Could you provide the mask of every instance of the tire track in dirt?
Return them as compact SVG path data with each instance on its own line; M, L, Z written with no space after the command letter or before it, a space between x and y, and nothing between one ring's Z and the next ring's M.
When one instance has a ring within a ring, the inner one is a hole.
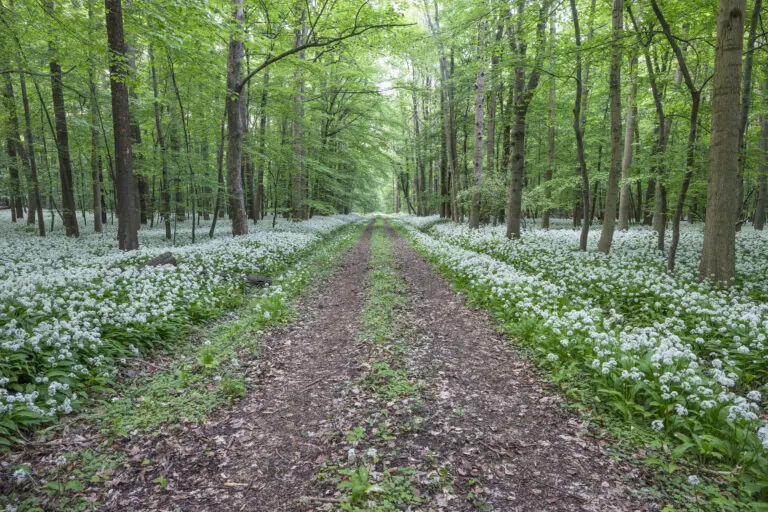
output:
M334 277L298 303L299 322L279 330L264 333L262 355L249 373L258 389L253 390L233 409L222 412L204 424L192 426L182 434L162 433L130 441L123 449L132 455L134 461L129 474L123 474L107 497L103 510L116 511L165 510L194 511L274 511L307 510L299 501L308 492L328 444L339 430L333 419L340 415L348 382L356 378L363 348L355 342L359 316L366 298L371 222ZM154 481L156 470L141 469L141 459L159 460L167 484L160 490Z
M492 320L485 312L472 309L390 225L386 227L395 244L394 255L409 287L411 299L403 314L403 322L416 330L416 340L410 351L411 374L425 384L424 407L430 414L429 425L418 441L424 450L430 450L448 469L454 484L451 493L441 495L433 510L467 511L471 510L522 511L554 510L617 511L654 510L655 506L634 495L630 481L638 477L624 464L611 460L586 433L586 425L560 407L556 396L545 392L531 367L508 346L506 340L494 330Z

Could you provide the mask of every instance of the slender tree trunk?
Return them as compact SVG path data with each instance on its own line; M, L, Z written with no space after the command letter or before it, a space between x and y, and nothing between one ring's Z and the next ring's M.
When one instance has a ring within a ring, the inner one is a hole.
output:
M227 78L227 116L228 138L227 165L227 187L233 236L248 234L248 224L245 210L244 195L242 186L241 167L243 134L242 103L244 99L241 90L241 79L242 61L244 53L244 44L238 32L243 31L244 17L243 0L231 0L233 11L233 19L235 23L237 32L230 37L228 53Z
M90 104L91 122L91 150L90 161L92 180L92 193L94 220L94 232L102 232L102 215L101 200L102 190L99 145L99 135L97 127L99 122L97 109L97 105L95 99L97 92L97 87L94 77L91 75L90 86L91 100Z
M545 49L546 37L546 24L545 13L549 10L550 1L542 2L536 32L536 52L533 66L526 84L524 67L526 52L526 44L521 33L522 16L525 2L521 0L518 4L518 28L513 45L517 54L517 64L515 70L514 94L511 102L508 107L512 110L513 119L510 134L510 155L509 159L510 175L508 194L506 237L511 238L519 238L521 234L522 194L525 163L525 142L526 120L528 109L538 86Z
M768 117L761 113L760 120L761 131L760 132L760 158L758 184L758 193L753 225L756 230L763 231L766 217L766 203L768 199ZM763 82L762 90L766 91L766 82Z
M738 209L738 216L741 217L743 211L744 195L744 170L746 166L746 136L749 112L751 106L752 76L755 46L757 35L757 27L762 6L762 0L755 0L753 9L743 67L743 79L741 95L741 107L739 127L739 145L740 151L739 155L738 184L738 197L737 201ZM736 228L738 232L742 223L738 222Z
M260 105L259 130L259 143L260 153L259 164L257 173L256 190L253 206L254 214L254 221L262 219L262 213L264 202L264 171L267 166L269 160L266 156L266 135L268 118L266 109L268 100L268 95L269 79L270 75L268 69L265 73L262 86L262 93Z
M583 129L581 121L582 84L582 72L581 39L577 10L575 0L570 0L570 4L572 13L575 33L576 45L576 94L574 108L574 121L573 123L576 141L580 174L582 178L582 184L581 188L582 196L582 209L585 213L589 212L589 178L587 170L584 151L583 134ZM580 251L586 251L590 224L589 219L585 218L582 226L580 240Z
M107 33L109 46L112 57L110 61L110 81L111 89L116 170L116 183L118 199L118 240L120 249L126 251L138 249L138 225L136 211L132 162L131 137L128 89L126 83L126 47L124 39L121 0L105 0Z
M715 53L715 67L713 83L711 143L710 148L706 219L702 255L699 272L702 279L712 278L717 283L727 286L732 284L735 277L735 232L739 209L737 184L738 174L741 70L746 0L721 0L717 20L717 43Z
M555 156L555 144L557 113L556 94L556 81L553 75L550 79L548 110L548 128L547 151L547 162L544 174L545 197L548 203L551 199L551 190L547 183L552 180L553 176ZM555 68L555 55L554 48L556 31L554 19L550 19L550 63L550 72L554 74ZM550 212L549 203L543 211L541 225L543 229L550 229Z
M617 212L618 187L622 169L621 126L621 74L623 23L623 0L614 0L612 15L612 53L611 57L609 87L611 145L610 150L610 168L606 187L605 206L601 236L598 243L598 251L608 253L611 247ZM628 104L628 111L631 111L632 106Z
M619 206L619 231L627 231L629 227L629 222L631 215L631 192L629 180L633 154L633 143L636 112L637 108L635 104L637 55L631 58L628 86L628 95L625 125L624 146L623 157L621 167L622 179L621 192ZM638 200L640 205L641 196L638 192Z
M168 169L167 158L167 150L163 133L161 119L160 102L159 98L157 76L152 48L150 47L149 55L150 59L154 102L154 114L157 137L157 142L160 149L161 171L161 213L164 219L165 231L165 236L166 240L171 240L171 199Z
M49 64L51 79L51 86L56 132L57 149L59 161L62 199L62 213L66 236L79 236L79 230L76 215L72 166L70 157L66 110L65 110L61 67L57 60L55 45L52 40L48 43L51 56L51 60ZM45 3L49 12L53 17L53 2L49 1Z
M9 117L10 124L7 136L7 152L9 160L8 164L10 183L10 187L12 218L13 222L22 219L24 214L23 210L24 198L22 191L20 176L18 165L25 161L25 152L21 142L19 126L19 122L16 110L16 103L10 74L5 74L5 80L6 84L5 91L5 97L6 107Z
M35 202L35 206L37 210L37 219L39 235L44 237L46 234L45 223L43 215L43 203L37 169L37 163L35 153L31 119L30 107L28 97L24 75L20 74L20 84L25 121L25 140L27 147L27 155Z

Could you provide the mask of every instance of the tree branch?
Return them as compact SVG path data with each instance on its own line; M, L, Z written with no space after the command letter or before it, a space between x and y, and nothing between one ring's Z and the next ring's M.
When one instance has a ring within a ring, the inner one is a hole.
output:
M362 27L363 28L354 27L351 32L343 35L332 38L316 40L299 45L267 59L240 81L235 91L236 93L240 93L248 81L261 71L272 64L285 58L310 48L322 47L331 45L360 35L371 30L412 26L414 24L381 24Z

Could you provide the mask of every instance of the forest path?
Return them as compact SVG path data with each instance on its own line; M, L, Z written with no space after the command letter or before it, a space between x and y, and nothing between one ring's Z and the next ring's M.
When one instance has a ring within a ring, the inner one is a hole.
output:
M477 510L518 511L558 510L621 511L652 510L654 506L633 496L628 481L636 478L628 467L609 458L574 415L558 405L558 397L543 390L540 378L495 329L488 314L470 307L391 226L386 226L394 242L394 256L408 286L409 299L403 320L416 331L415 342L410 350L410 365L415 378L426 386L423 396L424 406L429 412L429 420L418 443L430 449L434 458L444 463L453 479L453 496L443 495L447 502L445 509L454 511Z
M632 494L628 480L635 477L627 467L609 459L575 416L559 406L557 397L543 390L540 378L495 330L488 315L469 306L391 226L370 225L334 276L298 304L298 323L263 335L264 350L257 362L257 386L236 406L179 436L146 437L134 446L140 457L161 461L167 486L158 487L154 472L144 472L138 463L133 465L133 478L125 478L111 491L103 510L224 511L320 511L353 510L434 512L574 510L595 511L639 511L653 508ZM370 323L379 334L371 339Z
M338 431L332 420L347 389L345 383L355 378L359 359L364 348L355 342L358 318L364 304L370 239L373 226L371 222L334 276L296 304L299 322L262 334L262 348L253 377L256 386L236 407L216 413L208 422L193 427L180 438L166 435L145 437L132 448L141 458L161 461L167 483L161 490L151 474L134 464L132 476L123 476L102 509L113 511L271 511L294 510L313 478L315 462L326 444Z

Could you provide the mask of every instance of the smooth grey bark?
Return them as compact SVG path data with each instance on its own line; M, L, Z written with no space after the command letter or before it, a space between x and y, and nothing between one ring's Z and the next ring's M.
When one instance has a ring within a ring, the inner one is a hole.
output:
M720 0L717 21L717 43L715 53L715 66L713 82L711 142L710 146L707 200L707 215L704 234L704 243L699 271L700 278L713 280L721 285L732 285L735 277L735 238L739 207L737 186L738 174L741 72L746 0Z
M479 50L481 57L476 76L475 91L474 147L473 154L473 168L472 191L471 203L469 221L469 227L476 230L479 226L480 216L481 191L483 175L483 141L484 119L485 85L485 66L483 60L484 45L483 41L485 36L484 32L485 28L483 22L479 26Z
M635 54L630 61L628 84L627 105L625 123L624 146L622 164L622 178L621 191L619 203L619 222L618 229L621 231L627 231L629 227L629 222L631 215L630 207L631 199L631 193L629 180L633 154L633 143L636 113L637 107L635 103L637 57Z
M608 253L611 248L616 219L619 180L622 166L621 129L621 73L623 22L623 0L614 0L612 14L612 46L609 83L610 122L610 168L606 187L605 208L601 236L598 242L598 251ZM630 105L627 110L632 110Z

